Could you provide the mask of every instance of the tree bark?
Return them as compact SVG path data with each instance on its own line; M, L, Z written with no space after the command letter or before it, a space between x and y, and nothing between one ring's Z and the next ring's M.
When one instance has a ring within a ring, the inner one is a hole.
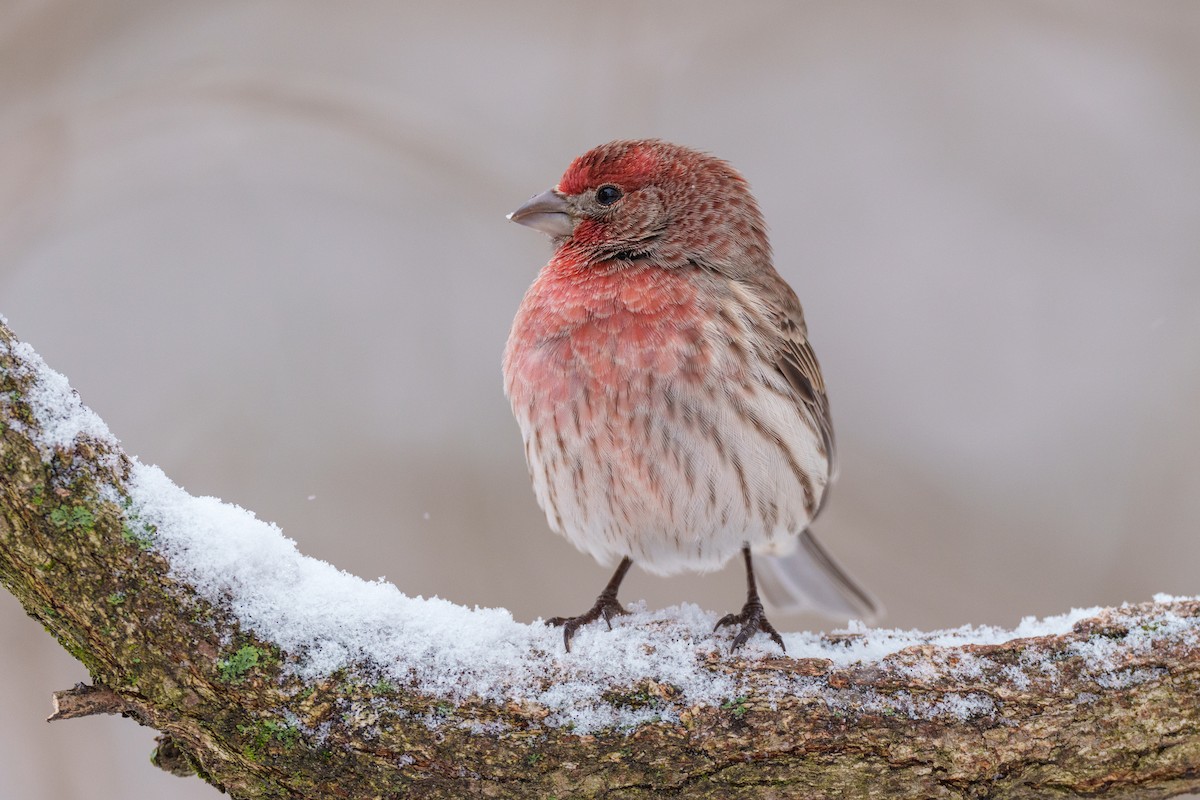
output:
M870 663L841 667L822 659L720 657L708 666L743 679L748 690L723 705L687 707L677 720L585 735L545 724L543 708L472 700L456 705L389 684L369 684L347 673L305 684L282 668L290 654L240 628L227 608L211 604L169 574L169 565L126 517L128 459L110 444L80 437L48 454L37 442L42 420L28 396L34 373L7 326L0 329L0 580L53 636L90 670L94 687L58 692L57 719L92 713L122 713L163 732L154 762L178 774L192 772L237 798L781 798L872 797L921 798L1168 797L1200 788L1200 603L1186 599L1106 609L1062 635L956 647L922 644ZM631 685L621 702L650 704L672 693L669 685ZM809 692L779 692L787 685L808 686ZM1101 670L1089 653L1103 653Z

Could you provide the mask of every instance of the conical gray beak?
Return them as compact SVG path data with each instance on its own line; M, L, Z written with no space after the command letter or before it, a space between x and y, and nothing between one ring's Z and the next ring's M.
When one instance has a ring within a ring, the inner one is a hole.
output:
M575 223L569 212L569 207L564 197L555 190L551 189L535 196L507 216L509 220L538 230L552 237L558 238L570 236L573 231Z

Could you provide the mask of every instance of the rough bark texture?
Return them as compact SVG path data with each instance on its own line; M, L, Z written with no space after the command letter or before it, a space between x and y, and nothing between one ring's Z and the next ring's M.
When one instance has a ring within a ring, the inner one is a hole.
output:
M728 704L688 709L677 723L648 723L634 731L582 735L542 725L543 709L470 702L456 706L385 683L370 684L343 674L308 686L283 674L284 653L238 629L228 614L169 577L168 566L123 512L125 456L105 461L104 444L82 441L45 459L34 443L38 422L23 397L28 387L8 346L0 351L0 580L66 649L86 665L98 690L61 693L59 715L117 710L163 732L154 762L176 773L193 772L237 798L299 797L378 798L783 798L788 797L1009 798L1085 797L1162 798L1200 788L1200 646L1195 635L1155 635L1164 620L1193 622L1200 618L1200 603L1177 601L1106 610L1066 635L959 648L915 647L868 665L840 669L823 660L713 660L710 669L743 674L753 689ZM630 686L627 703L655 703L671 686ZM823 686L822 694L780 694L778 686L801 677ZM1078 645L1105 645L1110 668L1098 673ZM963 713L922 713L922 709L966 703ZM0 345L14 341L0 324Z

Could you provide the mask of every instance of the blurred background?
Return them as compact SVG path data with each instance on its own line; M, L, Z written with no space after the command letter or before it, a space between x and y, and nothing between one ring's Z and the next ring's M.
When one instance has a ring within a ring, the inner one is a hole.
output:
M369 579L384 574L406 592L510 609L521 620L585 610L609 575L548 530L528 483L518 431L501 390L500 355L518 301L551 250L541 234L507 223L504 214L555 182L573 156L610 138L656 136L715 152L748 176L771 226L779 270L800 294L831 394L843 471L817 535L889 607L888 626L1013 625L1023 616L1200 591L1200 5L1182 2L512 3L500 4L219 0L0 0L0 314L72 383L131 451L196 494L215 494L279 523L305 552ZM0 598L0 799L216 798L216 790L151 768L152 732L117 717L45 725L50 693L88 677L3 591ZM657 607L689 600L719 612L741 607L741 567L663 580L633 571L621 594ZM773 618L782 629L840 625L816 618Z

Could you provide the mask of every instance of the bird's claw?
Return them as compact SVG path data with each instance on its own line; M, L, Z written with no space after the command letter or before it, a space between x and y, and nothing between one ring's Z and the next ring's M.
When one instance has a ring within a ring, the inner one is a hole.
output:
M601 594L591 609L583 614L572 617L554 617L546 620L545 624L563 628L564 642L566 651L570 653L570 640L579 628L603 617L610 631L612 627L611 619L615 616L630 614L618 601L615 595Z
M721 618L714 627L714 632L725 626L739 624L743 626L734 638L731 650L736 651L746 643L752 635L760 631L766 634L786 653L786 648L780 634L769 621L760 602L750 601L743 608L739 614L730 613Z

